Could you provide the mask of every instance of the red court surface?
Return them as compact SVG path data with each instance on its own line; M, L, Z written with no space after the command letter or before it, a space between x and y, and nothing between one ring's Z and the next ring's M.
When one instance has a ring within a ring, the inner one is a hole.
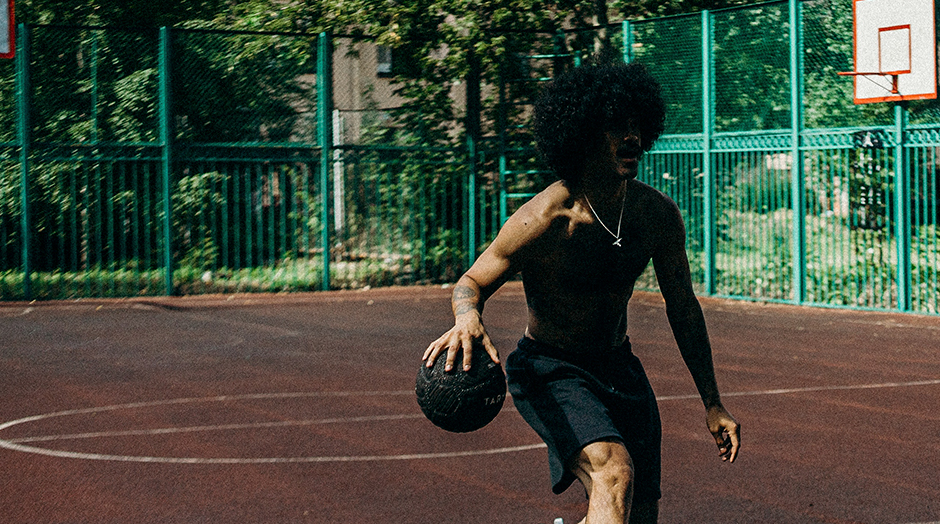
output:
M559 516L570 524L582 518L587 503L577 485L561 496L551 495L544 447L507 401L504 411L487 428L471 434L447 434L424 420L412 394L420 352L450 326L449 289L398 288L301 295L169 298L0 305L0 522L11 524L82 523L452 523L551 524ZM658 295L637 294L631 307L631 338L658 395L664 426L662 523L923 523L940 521L940 317L820 309L703 299L725 404L743 424L743 448L736 464L723 464L704 425L704 411L677 351ZM489 301L484 319L504 358L524 328L525 306L520 285L510 284Z

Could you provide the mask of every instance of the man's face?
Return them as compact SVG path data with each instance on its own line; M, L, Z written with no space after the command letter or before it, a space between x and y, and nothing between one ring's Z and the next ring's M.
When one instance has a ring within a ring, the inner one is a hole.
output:
M620 179L629 180L635 178L638 173L638 164L643 151L640 131L635 122L630 121L624 129L613 131L605 131L604 136L604 145L602 155Z

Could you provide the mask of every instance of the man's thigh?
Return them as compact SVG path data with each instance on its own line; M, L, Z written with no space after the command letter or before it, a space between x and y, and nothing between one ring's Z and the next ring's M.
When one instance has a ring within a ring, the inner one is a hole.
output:
M633 504L630 513L629 524L656 524L658 520L659 501L646 501Z

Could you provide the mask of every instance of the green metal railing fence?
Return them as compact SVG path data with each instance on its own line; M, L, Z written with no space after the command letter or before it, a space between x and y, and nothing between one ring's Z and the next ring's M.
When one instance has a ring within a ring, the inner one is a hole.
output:
M495 80L473 72L467 79L466 122L483 122L483 131L466 132L464 121L445 121L438 130L424 128L441 114L401 99L398 85L374 71L375 44L361 39L325 35L218 31L192 27L141 31L88 27L19 26L16 61L0 61L0 299L12 299L254 291L288 291L452 281L470 264L513 210L554 178L540 162L527 129L533 98L558 71L590 59L597 45L597 30L505 36L507 53ZM851 2L783 1L628 23L605 29L607 45L618 47L624 60L643 62L662 83L668 107L667 131L641 164L641 179L673 197L684 214L695 285L703 294L790 303L937 313L940 308L940 105L933 101L855 106L850 81L835 74L852 68ZM655 289L655 277L648 271L640 285Z
M694 279L699 292L717 296L804 304L939 313L940 305L937 222L940 218L940 174L935 160L939 146L940 104L934 101L854 106L851 82L835 74L853 69L851 1L825 2L789 0L650 20L624 22L619 40L625 61L642 61L661 82L668 108L666 132L641 164L641 179L675 198L684 215ZM547 80L562 63L576 65L594 52L577 31L544 36L542 51L527 55L526 81ZM532 152L531 138L523 133L500 151L500 171L503 202L528 198L532 192L523 188L541 173ZM507 106L526 104L530 97L526 93L508 97ZM649 270L640 282L644 288L656 288L655 276ZM503 205L502 221L513 208ZM514 126L501 127L510 138Z
M937 101L853 106L851 84L835 74L852 68L850 3L788 1L626 24L632 43L631 59L645 62L664 85L672 116L667 133L644 163L644 179L674 197L686 213L690 250L702 292L719 296L810 304L938 313L940 307L937 222L940 216L936 155L939 120Z
M21 26L16 64L2 62L1 119L19 115L18 125L4 120L0 138L0 293L2 299L58 298L250 291L292 291L453 280L466 265L466 153L461 149L401 143L398 122L387 114L397 108L375 107L365 97L375 86L355 85L357 101L347 92L333 93L334 57L347 59L355 40L318 35L253 33L197 29L125 30L90 27Z

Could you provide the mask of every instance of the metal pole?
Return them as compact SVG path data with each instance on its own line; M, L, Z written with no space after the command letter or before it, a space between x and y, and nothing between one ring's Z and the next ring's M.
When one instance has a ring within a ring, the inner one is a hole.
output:
M897 250L897 308L901 311L909 311L911 307L911 273L910 260L911 238L911 220L909 170L905 155L905 134L907 123L907 109L903 101L895 104L895 207L895 230Z
M333 164L332 168L333 180L333 231L340 236L344 234L345 226L345 208L344 195L345 191L343 158L342 151L339 147L335 147L332 153ZM341 146L343 142L344 132L344 121L338 109L332 109L332 139L331 141L334 146Z
M21 223L22 245L23 291L26 300L30 300L32 296L31 267L31 224L29 194L30 122L29 36L28 25L20 24L18 28L19 35L16 39L16 48L15 60L17 87L17 132L20 149L21 179Z
M328 34L324 32L319 34L318 41L317 73L318 121L318 134L320 150L320 204L322 264L322 275L321 290L330 290L330 256L329 207L330 202L329 193L329 182L331 174L332 131L331 117L333 112L332 101L332 51L331 40Z
M97 30L91 30L91 59L90 64L91 86L91 114L92 118L91 135L91 142L97 145L98 141L99 118L98 109L98 83L99 85L98 72L99 49L98 40L98 34Z
M712 161L711 142L714 123L713 84L712 74L713 70L711 17L709 10L703 10L701 15L702 19L702 33L701 37L702 67L703 75L702 82L703 90L702 94L703 124L702 140L703 156L703 189L704 237L703 241L704 249L704 275L705 293L712 296L715 292L716 269L715 264L716 253L715 238L716 227L715 192L716 181Z
M172 295L174 291L174 268L172 238L172 163L173 157L172 153L171 86L171 32L169 27L161 27L159 43L159 124L161 148L161 178L163 198L163 218L162 222L164 251L163 253L165 295Z
M498 227L502 226L508 218L508 209L506 179L507 163L507 135L506 128L508 124L506 86L505 76L508 68L504 67L499 67L498 106L497 123L499 131L499 155L498 159L499 179L499 222Z
M480 88L481 76L479 59L471 47L467 50L469 69L466 81L466 121L465 126L467 145L467 218L467 267L472 266L476 259L477 229L477 145L481 131L481 111Z
M622 23L622 33L623 47L622 51L623 55L623 60L625 64L631 63L632 59L633 37L631 25L629 20L624 20Z
M476 163L477 150L476 149L476 139L468 133L467 138L468 171L467 178L467 267L472 266L476 259L477 231L477 201L476 197L477 193L476 174L477 170Z
M795 303L800 304L805 301L805 266L806 262L805 241L805 225L804 170L801 146L801 136L803 124L802 105L802 12L799 0L789 0L790 30L790 74L791 96L791 179L792 231L792 296Z

